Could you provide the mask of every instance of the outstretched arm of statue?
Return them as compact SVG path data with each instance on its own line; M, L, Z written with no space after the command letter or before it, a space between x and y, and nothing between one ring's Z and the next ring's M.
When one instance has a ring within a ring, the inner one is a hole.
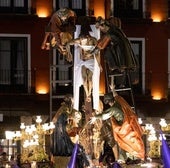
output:
M117 121L121 121L123 117L123 115L122 110L116 107L111 107L109 108L104 111L103 110L102 116L102 120L106 120L112 117L114 117Z
M113 84L114 85L110 85L110 89L113 94L113 98L114 97L118 95L115 89L115 85Z
M92 117L90 121L91 124L95 122L97 119L106 120L112 117L114 117L116 121L121 122L122 122L124 117L123 116L123 112L121 111L122 110L116 107L111 107L109 108L104 111L103 112L103 113Z
M97 46L97 44L91 52L89 53L94 55L98 53L99 53L100 50Z
M74 39L68 42L67 45L70 46L77 44L80 44L81 43L80 38L75 38L77 39Z
M50 42L48 42L48 37L50 36L50 32L45 32L44 40L43 41L41 47L41 49L45 49L49 50L50 46Z
M79 44L80 42L80 40L78 39L72 39L74 40L69 40L71 41L67 42L65 48L67 52L67 59L69 62L73 61L73 56L71 52L71 48L70 47L76 44Z
M96 46L91 52L91 54L96 54L100 51L99 50L105 49L108 44L109 44L111 40L110 36L104 36L103 38L99 39Z
M100 39L99 40L97 46L100 50L103 49L105 49L107 46L111 41L111 37L107 35L104 36Z
M65 50L66 48L67 54L67 58L68 62L72 62L73 60L73 56L71 52L70 45L66 45Z

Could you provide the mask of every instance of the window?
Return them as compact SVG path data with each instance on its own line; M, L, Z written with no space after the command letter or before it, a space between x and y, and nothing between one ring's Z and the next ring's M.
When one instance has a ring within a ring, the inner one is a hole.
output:
M25 37L1 37L0 35L0 90L4 92L7 91L7 92L11 91L18 92L18 91L23 92L27 92L28 90L28 73L31 73L29 72L28 71L28 49L27 51L28 45L28 39Z
M170 39L168 39L168 89L170 89Z
M66 60L64 56L59 53L58 52L57 50L53 50L53 62L50 68L51 75L50 76L52 82L51 85L52 94L57 95L59 97L70 93L71 95L72 93L72 87L73 71L72 72L73 65L67 61Z
M58 76L59 80L68 80L69 78L69 68L67 67L67 63L64 56L60 55L58 57L58 63L60 66L58 72ZM64 85L62 84L61 84L59 85Z
M168 18L170 18L170 0L168 0Z
M11 155L14 155L19 152L17 150L18 148L16 142L15 142L12 140L8 140L4 138L5 139L0 139L0 149L1 153L4 152L6 152L7 156L7 158L10 158Z
M85 16L86 14L86 0L58 0L60 1L56 0L56 10L57 10L61 8L66 7L71 9L79 16Z
M21 13L25 14L23 13L28 13L28 0L0 0L0 13Z
M139 68L135 72L131 72L131 76L132 84L134 91L135 94L139 94L143 93L144 95L145 91L145 54L144 56L145 50L145 43L144 39L136 38L131 38L128 40L130 40L133 51L136 56L137 59L139 64Z
M143 16L142 0L115 0L114 3L114 15L115 17L124 18L142 18Z

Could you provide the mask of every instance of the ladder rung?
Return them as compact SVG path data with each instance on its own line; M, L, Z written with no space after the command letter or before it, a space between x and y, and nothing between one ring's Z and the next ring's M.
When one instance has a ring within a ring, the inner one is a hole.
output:
M115 89L115 91L124 91L133 90L130 88L122 88L118 89Z
M51 83L67 83L65 84L69 83L72 83L72 80L52 80Z
M57 68L64 68L62 67L68 68L74 66L71 64L62 64L60 65L51 65L50 68L51 66L51 70L53 70L52 68L54 68L54 69Z
M66 96L64 95L52 95L52 98L55 99L64 98Z
M122 76L126 74L120 74L122 73L118 74L113 74L109 75L109 77Z

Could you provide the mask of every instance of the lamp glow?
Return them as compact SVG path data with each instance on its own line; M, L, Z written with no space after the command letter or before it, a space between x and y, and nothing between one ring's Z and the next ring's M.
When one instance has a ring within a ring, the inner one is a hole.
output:
M162 97L160 92L154 92L153 95L153 100L161 100Z
M144 123L143 122L141 118L138 118L138 123L140 124Z
M26 124L22 123L21 122L20 129L25 129L25 125Z
M10 131L5 131L6 140L7 139L13 139L14 135L14 132Z
M157 15L156 15L152 17L154 23L155 22L161 22L161 17Z
M159 123L161 127L167 127L167 124L165 119L161 118Z
M36 122L39 123L43 122L42 121L41 116L37 116Z
M37 13L38 17L44 18L48 16L49 14L47 13L49 13L47 9L44 7L39 8L41 7L37 8Z
M47 94L48 93L46 89L44 88L37 90L37 93L40 94Z

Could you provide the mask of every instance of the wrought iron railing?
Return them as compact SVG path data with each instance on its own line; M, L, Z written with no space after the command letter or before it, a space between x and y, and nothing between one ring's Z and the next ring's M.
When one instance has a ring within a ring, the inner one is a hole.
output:
M15 69L13 70L0 70L0 93L33 93L35 90L35 75L36 71L34 70L23 70Z
M0 93L26 93L30 94L31 93L35 93L36 72L36 69L28 70L20 70L16 69L14 70L0 70ZM142 78L143 80L138 83L137 82L137 87L141 88L143 90L139 93L143 94L142 93L146 94L150 92L152 86L153 80L152 80L154 76L160 77L162 80L162 76L163 77L165 85L170 89L170 72L164 73L154 73L150 71L150 72L142 74ZM56 67L52 67L57 69L55 70L53 70L51 75L52 79L51 80L53 88L52 86L51 88L54 93L57 87L65 86L65 83L63 85L63 81L66 82L68 82L67 78L70 79L70 80L72 84L73 76L72 71L71 69L67 70L69 71L69 73L61 70L59 72ZM55 83L53 78L53 77L55 77ZM70 78L71 76L71 80ZM143 89L144 87L144 91Z

